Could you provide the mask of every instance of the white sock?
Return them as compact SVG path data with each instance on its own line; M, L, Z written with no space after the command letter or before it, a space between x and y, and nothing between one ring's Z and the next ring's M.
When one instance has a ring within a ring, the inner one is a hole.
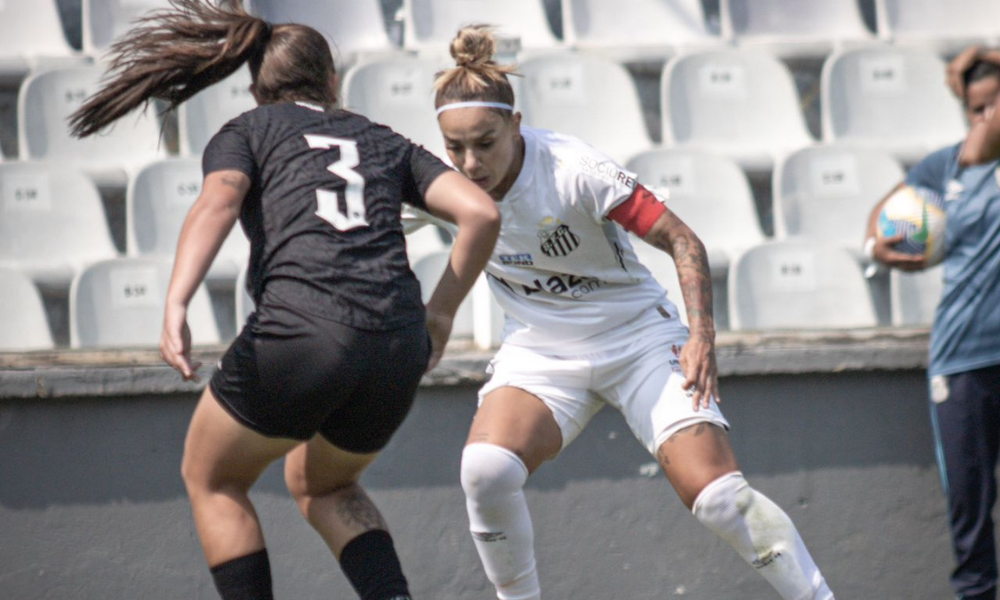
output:
M465 492L471 532L487 576L497 589L497 597L503 600L539 600L540 594L533 545L533 530L523 490L529 472L520 458L510 451L499 446L485 443L467 445L463 452L461 467L461 483Z
M833 595L810 555L794 525L785 512L770 500L750 487L740 472L733 472L718 478L703 489L694 503L693 512L697 519L729 544L771 584L784 600L833 600Z

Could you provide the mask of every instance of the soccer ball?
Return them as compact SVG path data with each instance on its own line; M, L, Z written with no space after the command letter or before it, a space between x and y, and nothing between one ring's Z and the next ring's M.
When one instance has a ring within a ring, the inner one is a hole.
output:
M905 185L893 193L885 203L878 217L877 230L878 238L889 237L901 234L906 237L893 248L898 252L922 256L927 267L939 264L945 257L945 232L946 216L942 200L939 194L927 188Z

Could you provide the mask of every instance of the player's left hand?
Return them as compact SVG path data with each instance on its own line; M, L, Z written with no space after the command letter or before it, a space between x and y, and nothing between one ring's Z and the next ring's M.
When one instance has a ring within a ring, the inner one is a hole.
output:
M680 352L680 364L686 379L682 386L687 391L693 402L693 409L709 408L712 398L717 402L721 402L718 396L717 368L714 347L714 340L704 336L693 334Z
M442 357L453 326L453 315L449 315L428 310L427 313L427 326L431 337L432 345L432 352L428 366L425 372L430 372L436 367Z

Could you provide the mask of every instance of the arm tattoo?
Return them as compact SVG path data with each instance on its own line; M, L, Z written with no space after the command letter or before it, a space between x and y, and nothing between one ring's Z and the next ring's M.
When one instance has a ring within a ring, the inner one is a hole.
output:
M668 211L660 219L648 236L650 243L674 256L680 286L690 323L694 329L696 320L707 319L710 326L714 329L712 306L712 289L711 276L706 251L702 243L691 230L672 213Z
M221 182L222 184L232 188L237 191L242 191L241 180L238 178L230 176L221 176Z

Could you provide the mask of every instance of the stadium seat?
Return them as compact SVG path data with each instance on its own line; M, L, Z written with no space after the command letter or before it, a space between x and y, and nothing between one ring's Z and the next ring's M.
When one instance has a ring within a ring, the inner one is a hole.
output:
M523 115L524 124L578 137L623 164L632 156L653 146L643 117L641 104L635 83L626 69L620 64L594 55L570 54L555 54L526 59L519 66L524 78L519 97L519 108Z
M152 10L170 8L169 0L82 0L82 36L84 52L98 59L109 49L112 43L127 32L134 24L135 20Z
M859 259L862 245L861 233L874 205L904 179L905 173L899 162L890 154L874 149L863 149L833 145L805 148L790 154L777 164L774 174L772 188L773 192L775 237L779 239L801 237L811 242L835 244L854 252Z
M407 252L411 266L427 255L443 251L450 251L451 243L451 234L434 224L429 224L406 234Z
M130 172L139 164L165 156L165 148L160 142L160 124L152 106L145 112L126 116L101 133L81 140L71 136L65 119L98 89L97 84L104 71L101 67L92 66L51 70L30 75L22 84L18 96L17 121L21 160L47 160L62 167L71 166L83 170L101 187L124 188Z
M681 55L672 59L665 65L661 80L661 108L664 145L673 145L707 150L734 158L746 171L765 172L772 170L776 158L788 152L815 143L806 127L793 79L787 67L774 57L760 51L750 50L721 49Z
M945 63L929 50L875 47L834 53L824 63L820 82L822 132L825 143L839 142L887 150L908 166L914 164L930 152L946 145L957 143L964 137L966 128L960 102L951 94L945 83Z
M16 269L0 268L0 352L50 349L55 346L48 322L46 312L39 292L28 276Z
M764 241L765 237L759 222L752 192L746 175L734 161L724 156L693 150L666 148L648 151L634 157L626 166L637 174L639 182L655 191L662 191L668 207L690 227L706 246L713 275L724 278L732 260L743 251Z
M917 273L905 273L894 269L890 271L890 297L892 324L896 326L928 326L933 323L936 309L941 297L943 288L943 266L940 265Z
M158 345L162 330L163 315L172 267L171 261L137 258L123 258L98 262L85 269L73 282L70 293L70 345L74 348L119 346L126 347ZM194 345L216 344L221 342L209 295L201 285L189 304L187 318Z
M685 325L689 325L686 308L673 258L666 253L648 244L633 234L629 234L630 241L639 260L651 273L656 281L666 290L668 299L676 305L680 313L680 319Z
M237 278L235 286L235 306L236 326L235 331L239 334L251 313L255 310L255 305L253 299L248 291L246 287L247 269L243 268L240 272Z
M729 309L730 325L733 330L772 330L876 327L877 321L874 305L859 264L847 250L836 246L813 244L802 241L783 241L766 243L749 250L737 258L729 272Z
M169 159L150 163L139 169L129 185L126 196L126 222L128 255L134 257L154 257L169 261L175 253L180 232L186 215L201 191L202 180L200 159ZM249 255L249 243L238 222L221 248L206 277L209 287L232 287L241 269L245 269Z
M879 37L900 46L916 46L946 56L956 54L969 45L978 44L995 45L1000 44L1000 4L994 0L949 0L945 2L938 0L875 0L876 18Z
M4 0L0 5L0 84L4 87L15 87L33 70L79 64L87 59L74 50L66 39L61 22L56 0Z
M211 138L231 119L258 106L250 91L251 80L249 69L244 67L226 79L202 91L181 105L178 112L178 121L180 153L185 156L200 157Z
M404 24L404 49L434 56L448 57L451 42L460 28L473 23L484 23L497 26L497 32L500 37L515 37L520 39L520 47L529 53L541 50L550 50L560 47L560 42L553 34L547 19L542 0L403 0Z
M100 260L115 257L117 253L109 229L100 195L94 185L86 176L69 166L42 162L8 162L0 164L0 192L2 199L0 210L0 263L17 268L24 272L43 288L67 291L75 274L85 265Z
M328 40L338 68L342 70L348 66L381 55L399 51L387 35L380 0L325 0L318 2L311 0L251 0L251 10L263 18L275 23L293 22L307 24L322 33Z
M399 56L375 60L350 68L344 78L342 89L342 103L345 108L363 115L376 122L384 124L447 161L444 143L435 114L433 84L436 73L448 65L439 61L408 56Z
M599 52L602 56L621 62L640 62L667 58L685 50L722 45L722 39L708 30L702 0L620 0L614 3L603 0L561 0L563 35L566 44L580 50Z
M425 303L429 301L436 287L450 260L450 251L439 251L427 255L417 261L412 267L413 271L421 285L422 298ZM461 338L472 338L474 331L472 293L462 301L453 322L452 337Z
M720 20L723 39L734 41L739 47L763 50L783 59L813 59L825 57L835 49L873 43L875 38L865 25L857 0L824 0L820 2L802 2L798 0L720 0Z

